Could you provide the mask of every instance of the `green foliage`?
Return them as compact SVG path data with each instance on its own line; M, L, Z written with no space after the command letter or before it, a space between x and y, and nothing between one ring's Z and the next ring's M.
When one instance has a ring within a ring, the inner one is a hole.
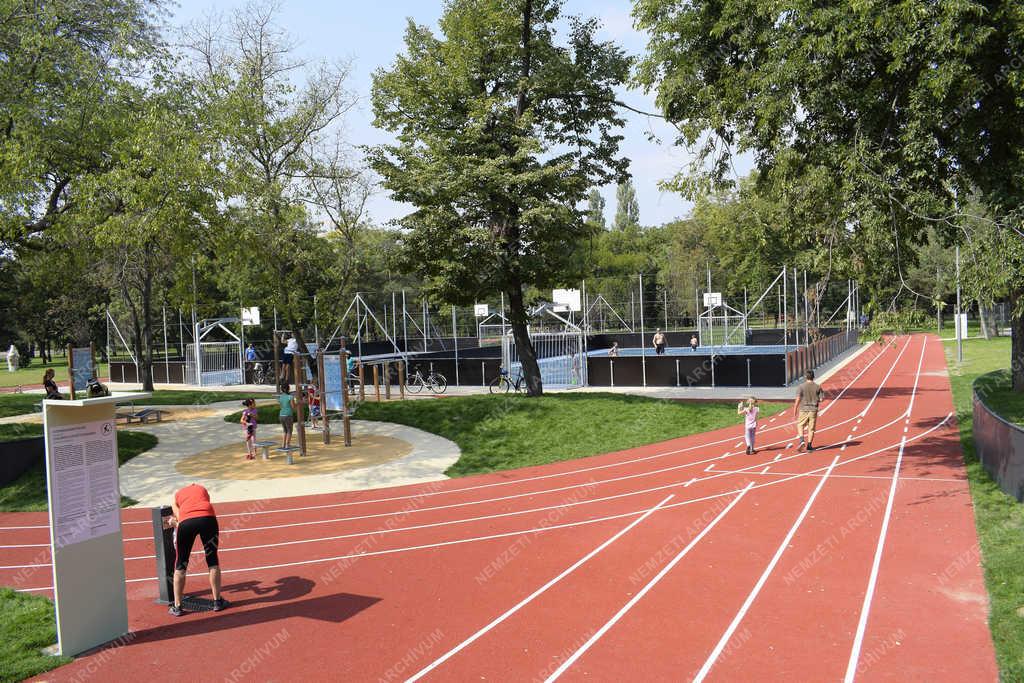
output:
M685 403L618 394L575 394L561 393L527 401L522 395L483 395L447 398L439 401L404 401L384 403L365 403L359 407L358 418L405 424L443 436L457 443L462 451L460 459L445 473L451 476L464 476L560 461L620 450L737 424L735 404ZM785 409L785 404L763 403L761 416L769 416Z
M588 193L586 220L597 229L602 230L606 228L606 221L604 213L606 204L604 198L595 187Z
M410 203L417 209L402 220L409 263L446 302L470 303L483 292L504 291L521 298L522 286L551 287L573 278L574 254L589 231L581 205L589 189L623 175L627 161L616 156L620 137L610 131L623 122L615 111L614 89L625 80L630 62L618 47L595 39L597 23L569 18L566 39L559 43L555 27L560 18L560 3L550 0L533 1L531 14L523 19L524 8L493 0L453 0L440 20L441 36L410 22L405 35L406 52L397 57L393 67L374 74L373 101L376 125L397 134L398 142L371 150L369 159L396 200Z
M903 334L917 330L928 329L932 324L930 317L924 311L907 307L894 310L887 310L876 313L871 319L868 329L862 333L862 337L870 340L879 341L883 334Z
M616 191L616 211L613 225L616 230L623 230L633 227L639 227L639 208L634 187L632 180L628 179L618 183Z
M56 643L56 630L54 603L45 597L17 592L10 588L0 588L0 648L0 681L11 683L24 680L71 662L72 657L60 657L43 654L42 649Z

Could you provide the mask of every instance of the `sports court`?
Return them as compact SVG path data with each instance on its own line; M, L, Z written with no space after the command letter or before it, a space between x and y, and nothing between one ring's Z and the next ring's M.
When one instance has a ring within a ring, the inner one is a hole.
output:
M600 680L996 681L997 677L973 517L941 343L932 335L913 335L870 347L828 381L813 453L797 452L790 411L760 422L756 455L744 455L740 426L581 460L407 487L217 505L222 531L221 563L231 611L172 619L155 603L154 551L147 510L123 511L131 635L120 645L43 675L44 680L85 680L102 662L123 681L152 677L213 680ZM49 540L45 512L0 515L0 583L50 595ZM205 587L205 567L195 554L189 588Z

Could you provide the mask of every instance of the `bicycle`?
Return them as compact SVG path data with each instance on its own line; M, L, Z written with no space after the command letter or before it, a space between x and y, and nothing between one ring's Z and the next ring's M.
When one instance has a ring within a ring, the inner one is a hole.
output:
M520 375L514 382L509 376L509 372L504 368L500 368L498 377L494 378L489 384L489 392L492 394L502 392L506 393L513 389L516 393L520 393L525 385L524 376Z
M420 369L416 368L414 372L407 378L406 389L412 393L419 393L424 387L429 387L432 392L437 394L444 393L447 387L447 379L439 373L435 372L430 372L428 376L424 377Z
M274 369L274 365L272 361L253 362L252 376L255 383L260 385L265 384L275 384Z

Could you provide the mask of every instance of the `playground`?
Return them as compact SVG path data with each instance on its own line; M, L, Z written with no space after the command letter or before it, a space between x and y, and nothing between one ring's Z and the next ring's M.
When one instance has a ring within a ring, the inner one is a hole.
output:
M986 623L986 594L978 564L971 501L962 467L942 346L933 335L916 335L868 347L827 380L815 452L796 450L789 411L764 420L756 456L744 456L735 427L600 456L497 474L340 494L249 500L217 505L223 528L224 592L234 604L229 614L195 614L172 624L154 603L153 544L144 510L122 513L132 638L47 674L47 680L68 680L109 661L126 677L143 676L155 666L174 678L191 671L167 641L187 638L190 658L201 658L210 677L225 678L257 657L261 677L315 680L453 680L482 676L500 679L703 680L798 677L807 680L904 680L910 671L932 680L996 680L995 661ZM38 513L1 516L5 583L22 576L23 590L49 595L47 524ZM302 643L302 658L287 655L293 643ZM644 654L626 660L616 654L625 650Z

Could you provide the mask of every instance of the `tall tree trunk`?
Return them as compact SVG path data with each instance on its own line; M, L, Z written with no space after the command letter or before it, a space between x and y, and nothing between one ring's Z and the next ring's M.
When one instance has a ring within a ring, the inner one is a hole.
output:
M153 276L150 255L147 253L143 277L141 301L143 322L144 356L142 360L142 390L149 392L154 391L153 374L153 331L152 308L152 286Z
M978 309L978 315L983 338L987 340L990 339L990 333L988 321L986 317L986 312L985 308L979 300L977 305Z
M1014 314L1010 321L1012 338L1011 347L1011 367L1012 387L1015 392L1024 393L1024 314L1021 310L1024 296L1024 289L1013 292L1010 302Z
M534 348L528 334L527 317L523 296L522 285L510 287L506 292L509 299L509 314L512 331L519 359L526 382L527 396L541 396L543 392L542 379Z

